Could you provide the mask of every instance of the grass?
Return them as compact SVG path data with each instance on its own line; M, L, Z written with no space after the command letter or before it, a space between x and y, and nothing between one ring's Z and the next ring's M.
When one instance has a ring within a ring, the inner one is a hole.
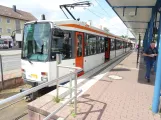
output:
M53 97L54 102L59 103L62 99L57 96L56 98L54 95L54 99Z
M75 118L76 116L76 112L75 114L74 110L71 110L71 116Z

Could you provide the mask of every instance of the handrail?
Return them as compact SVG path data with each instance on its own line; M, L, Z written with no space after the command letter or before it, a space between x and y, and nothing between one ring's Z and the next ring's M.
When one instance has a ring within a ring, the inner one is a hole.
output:
M78 70L71 72L68 74L61 77L55 79L48 82L43 83L35 87L29 89L25 91L12 96L3 100L0 100L0 105L2 105L17 99L25 96L37 91L54 83L57 81L61 80L74 74L77 74L79 70L77 71Z
M49 119L54 115L66 105L71 101L77 97L78 96L74 96L67 101L61 106L53 112L50 114L45 118L42 120L48 120ZM80 91L76 94L78 95L83 91Z
M78 72L75 72L75 80L74 78L75 83L74 81L75 85L73 89L72 86L72 75L70 74L71 75L70 78L70 88L69 86L70 92L70 99L66 102L53 112L50 114L45 118L42 120L48 120L49 119L61 109L67 104L73 100L74 98L74 111L76 115L77 113L77 96L79 92L80 95L81 91L79 91L77 94L77 73L83 70L82 68L78 67L65 66L58 64L56 66L57 71L56 69L56 73L58 78L59 76L59 67L73 69L75 69L73 70ZM64 87L60 85L59 84L58 80L56 81L57 85L56 83L57 87L56 89L57 93L57 97L59 100L59 87ZM72 88L74 91L74 95L72 98ZM74 72L70 70L70 73Z
M78 67L65 66L64 66L59 64L60 65L56 65L59 67L72 69L81 70L78 72L82 71L82 68Z

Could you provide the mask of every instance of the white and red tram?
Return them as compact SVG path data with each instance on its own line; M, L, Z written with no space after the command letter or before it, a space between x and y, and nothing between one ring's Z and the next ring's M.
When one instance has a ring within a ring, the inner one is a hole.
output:
M109 33L95 27L90 26L83 22L73 20L55 21L51 21L43 20L41 21L34 21L26 23L24 27L23 44L21 61L22 65L22 74L24 81L28 82L29 84L36 83L40 84L44 82L52 80L56 78L56 54L62 54L63 59L61 64L67 66L80 67L84 69L78 76L83 74L115 57L125 53L130 50L131 45L130 41ZM60 76L67 74L69 70L64 68L60 68L60 73L59 71Z

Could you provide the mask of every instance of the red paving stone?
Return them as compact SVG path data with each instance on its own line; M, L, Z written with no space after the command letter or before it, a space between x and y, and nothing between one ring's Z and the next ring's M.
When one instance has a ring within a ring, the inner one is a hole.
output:
M158 114L153 115L150 109L151 108L153 93L154 85L154 81L155 79L153 75L152 77L153 81L149 84L145 81L144 76L145 72L144 71L145 67L142 61L140 61L139 69L136 68L136 53L133 53L125 59L110 72L95 84L86 92L80 97L78 99L78 113L76 117L75 118L70 115L67 119L68 120L161 120L160 115ZM121 77L124 78L120 80L116 80L110 79L108 76L110 75L116 75Z

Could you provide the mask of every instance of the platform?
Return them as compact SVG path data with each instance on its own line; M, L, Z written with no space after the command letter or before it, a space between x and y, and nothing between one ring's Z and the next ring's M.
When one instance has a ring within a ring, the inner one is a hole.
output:
M72 108L71 106L66 106L53 117L58 119L59 117L63 118L67 120L159 120L161 119L159 114L153 115L151 110L154 86L155 75L151 75L151 83L147 83L144 78L145 70L145 66L142 58L139 64L136 68L136 56L137 56L136 52L133 52L125 59L116 66L109 72L105 70L106 74L102 74L102 77L78 98L78 113L76 117L71 114ZM48 114L53 111L53 109L58 107L60 105L56 105L50 102L52 97L48 95L48 98L46 97L40 99L28 105L29 111L29 118L33 120L41 120ZM36 106L39 107L36 111ZM34 108L30 106L35 105ZM44 105L43 103L48 103Z

